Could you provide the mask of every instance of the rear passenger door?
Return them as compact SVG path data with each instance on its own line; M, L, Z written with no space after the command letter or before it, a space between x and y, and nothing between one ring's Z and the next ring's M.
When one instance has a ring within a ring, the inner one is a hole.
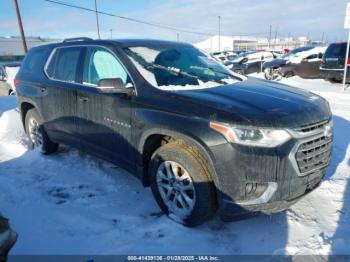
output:
M76 121L77 111L77 101L76 92L78 84L77 83L77 78L79 66L82 62L82 57L84 48L72 46L73 47L61 47L54 49L50 56L49 60L45 67L46 74L50 80L46 84L41 86L43 96L42 101L42 114L45 121L45 127L50 136L53 140L73 145L79 147L79 138L77 135Z
M114 53L110 50L106 48L97 46L89 46L85 48L84 63L81 78L81 85L77 92L78 114L78 120L77 122L79 135L86 150L94 154L118 164L124 167L129 167L130 161L131 114L131 99L128 95L120 93L104 93L100 92L98 85L99 80L106 78L121 78L125 85L131 82L127 72L124 67Z

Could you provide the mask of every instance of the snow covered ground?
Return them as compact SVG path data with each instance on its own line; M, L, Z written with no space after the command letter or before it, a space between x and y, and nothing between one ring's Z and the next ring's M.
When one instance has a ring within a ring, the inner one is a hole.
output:
M325 97L330 103L334 114L335 142L332 162L324 182L319 188L285 212L269 216L258 216L247 220L230 223L223 223L217 218L197 228L189 229L175 223L165 217L160 211L153 199L150 189L142 187L139 181L120 168L73 149L61 148L59 153L49 156L43 156L37 151L27 151L26 140L16 107L15 97L0 97L0 211L11 220L12 226L20 235L12 254L188 254L350 254L350 90L344 93L339 84L331 84L322 80L305 80L294 76L281 82L313 91Z

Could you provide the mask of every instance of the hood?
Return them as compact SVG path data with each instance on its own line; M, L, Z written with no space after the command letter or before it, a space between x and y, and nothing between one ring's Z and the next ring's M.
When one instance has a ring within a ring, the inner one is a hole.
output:
M285 64L286 64L287 60L286 59L278 58L279 59L274 59L270 61L268 61L263 64L263 68L266 68L279 67Z
M280 127L291 128L298 127L328 119L331 117L329 106L326 100L315 94L296 88L291 87L274 82L252 78L248 78L248 80L229 85L212 88L197 90L189 90L176 92L179 98L189 100L195 104L212 108L210 116L214 116L216 121L239 124L266 127Z

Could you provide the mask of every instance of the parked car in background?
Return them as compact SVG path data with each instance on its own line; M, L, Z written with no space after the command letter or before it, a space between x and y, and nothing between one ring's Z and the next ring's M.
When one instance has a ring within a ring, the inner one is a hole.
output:
M289 58L286 64L281 67L281 75L284 77L290 77L295 75L299 76L303 78L321 78L320 71L320 65L325 51L328 47L315 47L315 48L305 51L297 53L295 56Z
M224 51L222 52L215 52L211 54L214 58L223 63L229 62L235 60L238 56L238 54L234 52L230 51Z
M338 43L332 43L326 50L321 63L320 67L320 71L321 77L329 81L335 82L339 82L343 81L345 62L346 56L347 42L340 42ZM348 70L346 80L348 83L350 80L350 70ZM346 61L348 68L350 65L350 59Z
M30 145L39 147L44 154L55 153L59 143L67 144L100 157L128 170L142 181L145 186L151 186L154 197L161 209L172 219L187 226L200 225L218 212L223 220L230 221L257 213L268 214L284 210L320 185L330 161L332 145L332 116L328 102L316 94L277 83L243 76L234 73L203 52L189 44L154 40L94 40L82 38L31 48L25 59L17 76L16 86L18 106Z
M19 71L20 65L19 63L0 63L0 94L1 96L8 95L15 95L15 85L14 83L15 77L18 71Z
M294 49L278 58L265 62L262 65L265 78L269 80L275 80L282 77L281 68L288 63L289 59L290 59L297 56L299 52L306 52L316 47L312 45L308 45L308 46L299 47Z
M9 252L14 245L17 239L17 234L10 228L9 221L0 214L0 262L4 262L7 261L7 257Z
M268 61L276 57L274 55L272 52L266 51L250 51L242 53L234 60L223 63L233 71L240 74L245 75L258 72L261 72L262 68L262 63L264 63L264 61Z

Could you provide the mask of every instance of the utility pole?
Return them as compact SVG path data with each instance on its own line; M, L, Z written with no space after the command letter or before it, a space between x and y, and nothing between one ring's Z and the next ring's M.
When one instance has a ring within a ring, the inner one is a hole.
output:
M323 43L324 41L324 33L323 31L322 36L321 42Z
M289 31L287 41L287 48L289 49L290 36L291 34Z
M180 35L181 34L177 33L177 40L179 43L180 39Z
M221 16L218 16L218 39L219 53L221 50Z
M97 27L98 39L100 39L100 35L99 20L98 13L97 4L97 0L93 1L95 2L95 9L96 19Z
M276 44L278 31L278 25L276 28L274 42L274 50L276 48Z
M22 21L17 0L14 0L14 4L15 4L17 18L19 26L21 36L23 47L23 48L25 55L28 51L28 50L25 37Z
M110 38L113 39L113 29L110 29Z
M268 44L268 48L270 48L271 37L272 31L272 25L270 25L269 30L269 37Z

